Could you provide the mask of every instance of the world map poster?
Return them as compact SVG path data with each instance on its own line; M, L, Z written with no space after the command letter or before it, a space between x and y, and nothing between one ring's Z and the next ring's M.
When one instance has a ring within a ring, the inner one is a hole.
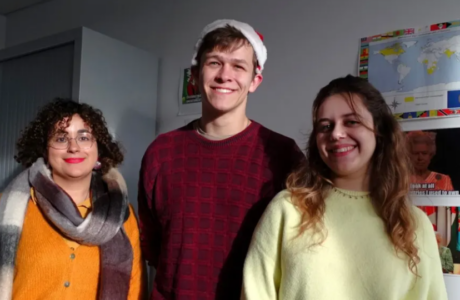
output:
M362 38L359 53L359 76L366 79L380 91L398 119L428 118L460 115L460 21L439 23L425 26L403 29L368 37Z

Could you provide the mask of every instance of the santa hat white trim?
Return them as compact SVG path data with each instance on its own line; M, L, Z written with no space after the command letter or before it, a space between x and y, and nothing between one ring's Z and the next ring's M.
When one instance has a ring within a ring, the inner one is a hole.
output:
M203 39L207 34L216 29L224 27L228 25L232 26L241 31L241 32L248 40L252 46L256 55L259 67L256 69L258 73L262 73L265 63L267 59L267 50L263 42L263 36L255 31L249 24L241 22L234 20L216 20L205 27L202 31L200 37L197 42L195 46L195 51L192 60L192 66L197 66L197 53L201 45Z

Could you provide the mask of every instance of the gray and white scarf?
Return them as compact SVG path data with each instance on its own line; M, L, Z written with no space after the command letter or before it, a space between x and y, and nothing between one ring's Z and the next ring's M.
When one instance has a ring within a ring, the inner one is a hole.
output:
M33 186L38 205L45 218L55 226L60 234L69 239L84 245L99 246L101 253L101 263L99 288L98 295L100 300L125 300L128 296L133 257L132 247L122 225L129 216L129 203L124 180L119 172L113 168L106 175L102 176L95 172L91 180L92 203L92 210L84 220L81 216L76 206L68 195L52 180L50 171L41 157L31 167L24 171L7 187L0 200L0 300L11 300L12 292L16 254L30 197L30 190Z

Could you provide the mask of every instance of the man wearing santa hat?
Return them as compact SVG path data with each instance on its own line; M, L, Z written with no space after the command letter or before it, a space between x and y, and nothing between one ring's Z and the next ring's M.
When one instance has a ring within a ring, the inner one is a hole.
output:
M196 44L192 60L192 73L198 83L202 97L202 117L181 128L158 136L147 149L142 161L139 186L139 213L143 254L150 265L155 267L156 273L151 299L200 299L239 299L244 261L254 228L268 203L284 186L286 178L304 157L294 140L272 131L246 116L246 107L249 93L254 93L262 82L267 53L262 36L248 24L233 20L217 20L204 28Z

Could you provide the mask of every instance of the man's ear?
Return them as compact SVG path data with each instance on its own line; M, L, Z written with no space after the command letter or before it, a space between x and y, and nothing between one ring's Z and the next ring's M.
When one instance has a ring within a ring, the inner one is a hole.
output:
M256 91L256 90L262 82L263 81L263 77L262 74L258 73L254 76L254 77L250 85L249 89L249 93L252 93Z

